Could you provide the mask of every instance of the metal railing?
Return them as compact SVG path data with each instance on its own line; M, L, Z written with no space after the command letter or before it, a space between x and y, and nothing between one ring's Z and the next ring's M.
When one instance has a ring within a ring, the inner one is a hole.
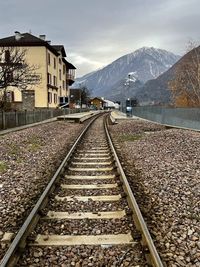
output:
M148 120L167 125L176 126L180 127L193 129L200 130L200 108L176 108L152 106L146 106L142 107L134 107L133 110L132 115L134 115Z
M36 109L32 111L16 111L8 112L0 111L0 130L17 127L25 125L43 121L49 119L59 116L64 115L81 112L87 111L87 109L72 109L66 108L64 109Z
M68 73L67 75L67 79L74 80L75 80L75 75L71 74Z

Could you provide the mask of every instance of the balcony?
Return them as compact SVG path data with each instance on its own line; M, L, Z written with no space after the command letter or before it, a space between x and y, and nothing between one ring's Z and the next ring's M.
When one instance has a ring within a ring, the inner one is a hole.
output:
M74 82L75 80L75 75L73 74L71 74L67 73L67 81L70 87Z
M48 83L47 86L49 88L53 89L58 90L58 87L54 85L52 85Z

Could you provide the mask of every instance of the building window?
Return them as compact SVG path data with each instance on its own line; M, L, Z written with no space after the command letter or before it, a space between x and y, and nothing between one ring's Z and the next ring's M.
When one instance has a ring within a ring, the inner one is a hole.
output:
M56 76L53 76L53 85L56 86L57 86L57 80Z
M59 69L59 78L61 81L61 69Z
M5 52L5 62L10 62L10 52L11 51L7 50Z
M14 92L12 91L7 91L6 93L6 97L8 102L14 102Z
M65 81L63 81L63 89L65 89Z
M68 98L66 97L59 97L59 102L60 104L64 104L68 102Z
M57 101L57 94L54 94L54 102L56 105Z
M54 58L54 69L56 69L56 58Z
M59 58L59 64L61 64L61 58Z
M49 66L51 62L50 61L50 53L48 53L48 64Z
M51 74L49 72L47 75L47 83L50 84L51 84Z
M51 104L52 102L52 93L50 92L48 92L48 103Z
M63 76L65 73L65 65L63 65Z

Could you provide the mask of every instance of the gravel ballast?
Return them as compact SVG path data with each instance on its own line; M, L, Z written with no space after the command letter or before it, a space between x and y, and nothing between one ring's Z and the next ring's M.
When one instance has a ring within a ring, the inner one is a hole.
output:
M186 130L174 129L167 129L163 126L139 120L128 120L126 121L119 121L118 125L109 126L117 148L118 153L123 163L124 169L127 175L134 194L144 216L156 246L166 266L173 267L179 266L200 267L200 167L200 162L199 139L200 133Z
M43 189L50 179L70 148L73 142L76 138L79 132L83 129L84 125L68 123L59 121L41 125L0 136L0 185L1 183L0 192L0 238L3 236L4 232L11 232L16 233L41 193ZM0 259L5 251L7 245L1 242L0 253Z
M80 267L89 267L87 266L96 267L123 267L127 266L132 267L148 267L141 258L140 248L140 244L134 244L132 245L110 246L109 245L101 246L88 246L84 245L78 246L58 247L46 247L38 248L36 247L28 249L28 253L23 255L20 261L17 265L19 267L25 266L42 267L54 266L67 267L73 267L71 266Z
M93 170L83 167L74 171L73 169L65 168L64 177L60 181L61 185L57 184L55 191L50 196L50 203L47 204L46 208L42 210L42 215L36 227L29 236L29 242L25 252L21 257L18 266L58 266L67 267L74 266L78 267L82 266L117 267L121 266L148 267L144 256L144 252L139 242L140 236L134 225L132 217L125 198L111 202L106 197L101 201L92 201L92 196L102 196L106 195L115 196L123 193L121 185L116 184L107 188L107 183L98 189L99 172L105 177L110 174L117 179L111 180L111 185L119 179L113 162L113 170L101 170L96 167ZM103 118L99 118L94 123L82 141L86 148L89 141L93 143L90 149L98 152L100 144L95 142L104 139L103 122ZM74 185L72 177L76 174L79 177L84 178L86 182L82 179L79 187ZM60 212L61 210L68 211L63 218L50 215L56 211ZM67 203L58 199L55 195L70 197L71 201ZM81 196L89 197L88 201L76 201ZM39 239L42 234L42 240L48 242L41 244ZM83 211L90 210L92 214L84 214ZM91 180L87 177L92 175L96 178ZM113 210L114 212L108 216L108 210ZM70 180L65 177L70 175L72 175ZM77 211L74 218L72 212ZM53 243L47 243L53 238ZM83 184L88 184L88 186L84 188ZM102 214L95 211L101 210ZM72 162L76 161L72 156ZM45 216L48 211L49 217ZM82 150L82 143L79 148Z
M88 200L90 201L79 201L75 199L72 201L68 201L62 200L64 201L59 201L55 202L54 200L51 200L46 210L62 211L69 212L67 211L74 212L79 212L80 210L83 212L97 212L110 211L114 211L124 209L126 209L127 211L128 207L127 202L125 198L123 198L118 201L109 202L101 201L94 201L91 199Z

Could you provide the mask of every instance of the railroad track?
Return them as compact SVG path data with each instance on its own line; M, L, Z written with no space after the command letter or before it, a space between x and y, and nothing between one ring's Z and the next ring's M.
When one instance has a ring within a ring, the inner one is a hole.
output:
M121 166L108 132L105 122L105 115L93 120L79 137L62 163L12 243L8 251L1 262L1 267L14 266L63 266L61 267L73 266L77 267L82 266L154 266L159 267L163 266L138 207Z

